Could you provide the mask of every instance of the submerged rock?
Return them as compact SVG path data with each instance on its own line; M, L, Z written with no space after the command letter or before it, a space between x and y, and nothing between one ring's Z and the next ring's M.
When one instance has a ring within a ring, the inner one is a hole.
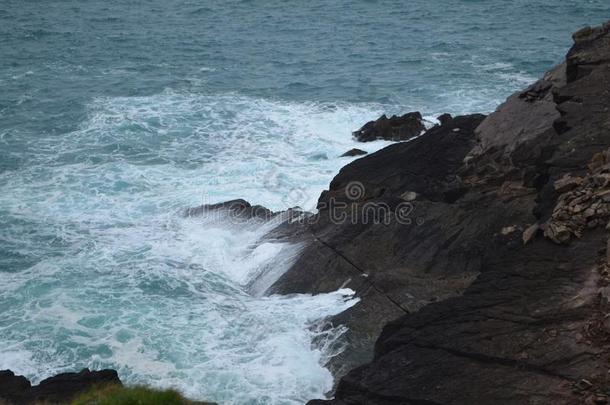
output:
M240 221L253 219L268 220L276 216L278 214L260 205L252 205L247 201L243 199L238 199L214 204L206 204L196 207L186 209L184 215L188 217L200 216L212 213L219 213L227 215L229 218Z
M408 140L421 134L426 129L423 120L421 113L417 112L411 112L400 116L393 116L389 118L385 115L383 115L375 121L370 121L357 131L353 132L353 136L360 142L367 142L379 139L394 141L399 141Z
M364 155L368 154L369 153L361 149L353 148L341 155L340 157L350 157Z

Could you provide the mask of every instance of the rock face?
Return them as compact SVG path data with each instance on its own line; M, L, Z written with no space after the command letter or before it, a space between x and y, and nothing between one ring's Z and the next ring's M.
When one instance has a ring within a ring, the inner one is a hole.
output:
M367 123L360 129L354 132L353 135L358 141L364 142L368 142L380 139L396 141L408 140L421 134L426 129L423 123L423 118L419 112L411 112L401 116L393 116L388 119L385 114L375 121L371 121Z
M543 404L608 403L610 361L610 269L608 257L610 187L607 180L610 142L610 24L578 33L564 63L524 91L515 94L489 116L444 117L443 122L412 142L393 145L346 165L319 199L319 212L304 226L308 241L299 261L271 287L273 292L325 292L344 286L354 289L362 301L330 321L348 325L347 349L329 363L332 371L341 378L333 400L311 403L354 404Z
M513 223L514 212L506 210L507 218L502 215L469 218L469 211L451 204L463 194L464 183L456 173L476 141L474 130L485 117L481 115L454 117L444 125L433 127L424 135L408 143L399 143L346 165L331 183L330 190L323 193L318 203L319 213L307 220L300 238L306 239L307 245L293 266L270 288L273 293L316 293L333 291L344 286L355 290L362 301L330 321L348 325L347 337L349 348L330 362L329 366L338 377L348 370L372 359L374 342L386 323L400 316L414 311L430 303L461 293L480 272L478 220L497 224L489 227L488 238L506 222Z
M121 384L116 371L112 370L91 371L87 368L78 373L66 373L57 375L41 381L39 385L31 386L30 382L23 376L16 376L11 370L6 370L0 371L0 402L5 401L14 405L41 403L59 403L63 404L68 403L76 396L90 389L95 386L101 386L111 384Z
M345 286L354 290L361 301L328 322L347 325L346 350L331 360L328 366L339 379L333 400L310 402L316 404L606 404L610 390L610 114L610 24L577 32L565 62L546 74L540 81L512 96L491 115L443 116L441 123L410 142L395 144L353 162L343 168L319 198L317 215L299 212L274 213L241 200L189 209L186 215L222 212L249 219L296 214L273 230L268 237L305 244L299 259L269 288L269 293L325 293ZM28 381L9 372L0 373L0 398L20 404L40 400L56 401L99 378L87 370L31 387ZM414 113L370 122L353 135L364 141L377 139L404 140L421 134L421 115ZM112 371L101 380L119 380Z
M504 153L511 153L518 145L522 145L530 139L535 139L543 135L545 131L551 131L548 135L552 136L551 124L561 116L556 107L553 94L554 89L565 84L565 63L546 74L544 78L534 84L524 91L513 95L493 113L489 117L476 131L479 143L472 153L476 155L495 149L500 150Z

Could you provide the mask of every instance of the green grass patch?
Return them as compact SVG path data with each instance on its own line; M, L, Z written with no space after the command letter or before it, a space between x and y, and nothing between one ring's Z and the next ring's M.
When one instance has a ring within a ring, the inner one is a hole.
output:
M95 388L78 397L72 401L71 405L196 405L212 404L208 403L191 401L185 398L178 392L174 390L159 390L146 387L137 386L133 387L124 387L117 385L108 386Z

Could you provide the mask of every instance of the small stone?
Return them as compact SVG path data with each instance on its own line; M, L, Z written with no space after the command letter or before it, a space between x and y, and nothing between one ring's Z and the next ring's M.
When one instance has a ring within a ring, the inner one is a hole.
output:
M535 238L540 227L538 223L537 223L530 226L523 232L522 236L523 244L525 245L527 244Z
M588 166L591 172L595 172L602 168L607 162L606 159L606 155L603 153L596 153L592 158Z
M550 239L554 242L558 244L565 244L570 240L571 236L571 232L564 224L560 223L551 222L546 227L544 235Z
M610 181L610 175L607 173L601 173L596 175L591 179L596 187L600 187L603 188L607 186ZM607 166L609 165L605 165L604 168Z
M583 216L586 218L590 218L594 216L596 211L595 210L594 208L590 207L586 209L585 209L583 213Z
M516 227L515 225L510 225L512 226L503 227L501 231L501 234L505 236L511 234L515 232L517 228Z
M585 379L581 379L579 383L577 384L577 388L581 390L586 390L590 389L593 385L591 382Z
M557 192L562 193L566 192L575 188L579 186L583 183L583 179L580 177L574 177L568 174L567 174L554 182L554 187Z
M597 219L590 220L592 221L587 222L587 228L592 229L598 226L599 224Z
M606 190L602 192L596 194L596 197L600 198L602 202L610 202L610 190Z
M403 193L402 193L400 197L404 200L408 202L409 202L413 201L417 199L418 195L416 192L412 191L407 191Z

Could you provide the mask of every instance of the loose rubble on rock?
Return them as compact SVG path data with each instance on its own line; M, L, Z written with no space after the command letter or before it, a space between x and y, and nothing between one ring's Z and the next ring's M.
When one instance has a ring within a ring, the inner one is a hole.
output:
M592 229L601 226L607 227L610 216L610 149L595 155L588 166L590 172L583 176L574 176L567 174L554 182L555 191L560 193L550 219L542 227L545 236L557 243L568 243L573 236L581 238L586 228Z

